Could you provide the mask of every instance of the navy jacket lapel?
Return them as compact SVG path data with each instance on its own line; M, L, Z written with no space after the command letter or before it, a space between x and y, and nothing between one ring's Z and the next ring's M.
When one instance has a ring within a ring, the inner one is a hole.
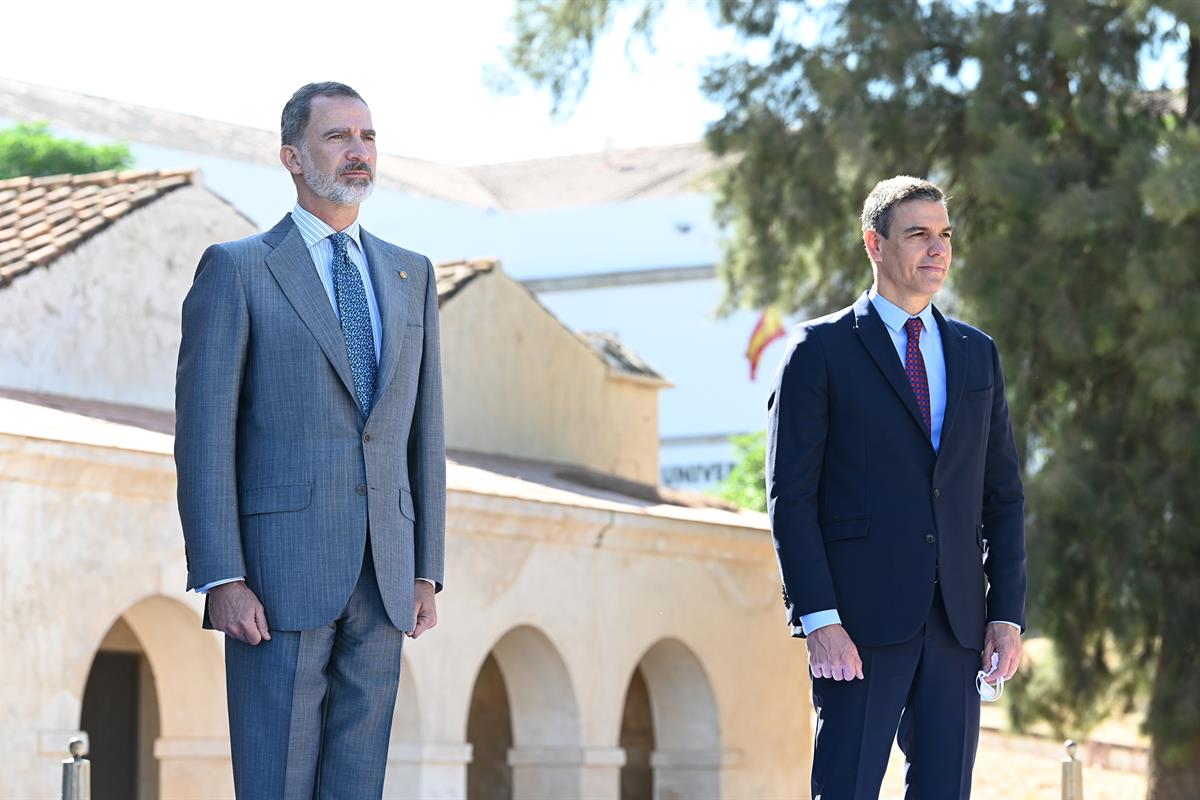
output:
M361 229L361 237L380 314L381 341L381 353L376 388L377 400L385 392L395 371L403 345L408 313L408 287L413 279L400 277L405 268L400 258L389 245Z
M344 337L335 313L302 236L288 214L267 235L264 240L272 249L266 258L267 265L289 301L315 338L352 397L356 397L353 378Z
M948 439L964 392L968 355L966 337L953 322L947 320L935 306L933 312L939 326L945 362L947 387L946 405L940 439L939 453L945 452Z
M860 340L901 401L908 409L914 421L924 434L925 424L916 401L915 395L898 357L895 347L882 321L865 291L854 305L855 330Z

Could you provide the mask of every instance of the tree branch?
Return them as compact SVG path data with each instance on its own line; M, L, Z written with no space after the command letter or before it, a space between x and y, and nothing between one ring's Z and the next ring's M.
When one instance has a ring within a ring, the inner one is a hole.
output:
M1192 31L1189 38L1189 46L1186 76L1186 91L1187 103L1184 122L1188 124L1195 124L1200 123L1200 32Z

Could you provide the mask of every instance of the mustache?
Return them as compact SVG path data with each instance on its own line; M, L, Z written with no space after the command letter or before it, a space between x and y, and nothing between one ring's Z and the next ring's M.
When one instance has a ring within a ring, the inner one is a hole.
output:
M337 174L340 176L350 172L365 172L370 178L374 178L374 171L370 165L366 162L351 162L351 163L339 169Z

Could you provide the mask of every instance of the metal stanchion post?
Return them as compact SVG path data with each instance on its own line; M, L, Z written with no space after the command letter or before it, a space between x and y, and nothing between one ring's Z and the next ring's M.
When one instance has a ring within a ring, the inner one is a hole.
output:
M70 740L69 748L72 758L62 760L62 800L91 800L90 781L90 761L83 757L85 753L85 747L83 739L75 737Z
M1077 744L1072 740L1066 740L1065 745L1067 755L1062 761L1062 800L1083 800L1083 784L1082 763L1075 759Z

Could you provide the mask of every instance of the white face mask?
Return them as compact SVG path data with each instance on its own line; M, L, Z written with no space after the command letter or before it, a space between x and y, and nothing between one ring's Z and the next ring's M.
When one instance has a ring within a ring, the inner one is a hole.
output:
M1002 694L1003 690L1004 681L1003 677L999 678L995 685L987 683L985 679L998 669L999 659L999 653L993 653L991 660L991 666L989 670L985 671L981 670L977 672L976 683L977 690L982 700L989 702L993 702L999 699Z

